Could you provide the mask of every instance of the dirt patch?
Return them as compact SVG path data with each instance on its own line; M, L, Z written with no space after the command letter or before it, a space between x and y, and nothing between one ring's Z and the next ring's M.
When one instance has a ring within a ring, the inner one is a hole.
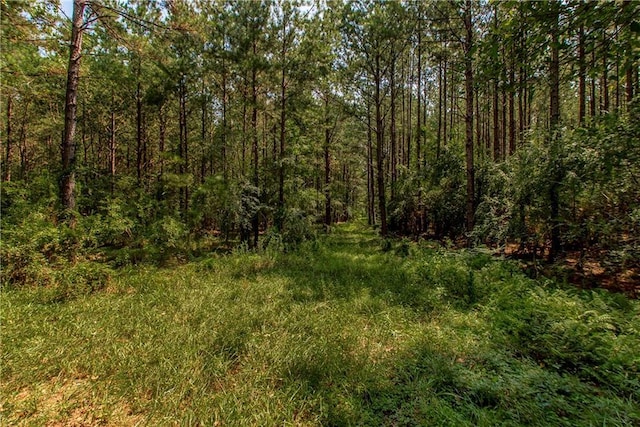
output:
M606 255L603 251L593 251L581 254L580 251L567 251L560 255L554 263L548 263L544 251L536 256L528 251L521 251L520 247L514 244L509 244L498 254L507 257L523 261L527 272L534 272L548 277L566 281L580 288L587 289L601 288L616 292L623 293L629 297L636 299L640 297L640 268L631 267L623 269L619 267L613 268L605 263Z
M134 414L131 408L125 401L109 401L97 395L94 383L98 378L68 378L54 377L48 381L36 384L22 389L2 403L2 425L14 425L18 426L43 425L50 427L111 426L135 426L144 424L144 417L140 414Z
M621 292L632 298L636 298L640 297L640 269L634 268L628 268L620 271L616 271L606 268L600 260L593 258L588 258L581 261L578 254L569 254L561 262L562 267L568 272L568 281L580 287L588 289L598 288L602 288L617 292Z

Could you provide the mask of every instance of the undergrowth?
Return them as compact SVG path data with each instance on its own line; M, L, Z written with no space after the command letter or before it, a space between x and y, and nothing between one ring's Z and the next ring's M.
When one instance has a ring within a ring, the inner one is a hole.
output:
M70 424L229 425L639 425L640 417L640 304L619 294L566 288L549 281L535 281L523 275L518 265L495 258L481 250L448 251L426 243L383 241L354 225L340 225L326 238L300 243L295 251L212 253L186 264L162 268L147 264L109 269L109 279L101 288L66 299L50 298L46 286L5 287L0 304L2 321L1 416L4 424L43 425L53 422ZM84 259L74 265L89 286L96 263ZM68 283L81 283L78 278L67 277Z

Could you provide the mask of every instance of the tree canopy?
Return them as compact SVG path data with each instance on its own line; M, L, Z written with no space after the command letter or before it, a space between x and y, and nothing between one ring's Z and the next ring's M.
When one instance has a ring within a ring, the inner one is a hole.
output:
M640 7L636 1L608 2L341 1L108 1L75 1L71 16L57 1L28 2L2 1L2 206L8 225L43 212L53 221L73 219L96 235L96 241L82 245L134 247L150 244L177 245L212 234L256 249L274 239L293 246L313 234L317 222L329 230L333 223L363 217L382 234L443 239L503 248L516 243L519 253L552 259L567 251L579 251L579 265L590 253L605 257L616 272L638 267L640 150L638 120Z

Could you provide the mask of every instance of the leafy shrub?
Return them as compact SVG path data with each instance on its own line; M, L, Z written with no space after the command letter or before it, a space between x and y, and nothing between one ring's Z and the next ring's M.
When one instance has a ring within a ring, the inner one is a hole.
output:
M74 228L69 227L66 223L58 223L55 215L56 211L47 203L31 200L32 193L23 189L19 190L3 186L3 194L7 194L8 200L4 200L7 210L2 217L2 238L0 242L0 256L2 260L2 286L41 288L46 301L57 301L89 293L101 289L108 283L111 273L109 267L98 261L93 261L95 248L99 245L101 232L107 227L100 216L78 217ZM42 188L36 184L34 192L42 195Z
M227 240L232 231L239 226L242 219L243 211L242 188L232 181L225 181L222 176L216 175L217 176L207 177L204 183L199 186L194 193L192 198L191 213L191 219L194 224L199 224L204 227L218 228Z
M312 217L308 216L304 211L294 208L285 209L282 230L277 230L275 227L268 230L265 236L263 244L263 248L272 252L281 252L298 249L303 242L311 240L315 240L316 236L313 228Z
M626 392L634 392L640 384L638 377L640 370L640 342L638 317L616 310L616 299L604 293L587 293L589 300L560 289L547 289L535 286L530 288L522 281L512 282L495 294L487 309L493 323L502 334L498 339L519 355L530 358L561 371L569 371Z
M84 242L79 236L81 232L77 230L70 230L64 226L56 226L35 214L25 221L30 224L17 232L10 233L0 244L0 254L3 263L2 286L41 288L38 294L43 302L58 302L88 294L101 289L107 285L112 275L111 269L101 262L87 259L87 253L81 249ZM24 233L33 233L28 237Z
M431 289L440 289L444 292L444 296L452 303L460 305L466 305L475 303L478 297L476 287L474 273L464 262L462 257L458 254L450 252L437 252L418 265L415 273L417 282Z
M638 120L632 120L639 107L636 102L631 113L619 116L613 114L593 119L586 128L563 129L554 140L533 137L503 164L486 165L487 172L483 174L483 188L476 214L476 225L473 234L480 241L501 245L509 241L520 241L523 248L535 249L548 243L552 229L551 194L556 190L559 200L559 210L556 224L563 248L585 251L591 248L605 251L605 263L613 271L620 271L631 266L640 251L640 241L638 237L637 202L640 197L639 187L635 183L640 173L640 146L636 143L639 130Z
M447 236L452 238L461 234L464 228L465 214L465 189L464 160L453 147L446 146L442 149L439 158L426 168L426 179L424 185L424 207L427 213L427 221L433 226L436 236L441 237Z

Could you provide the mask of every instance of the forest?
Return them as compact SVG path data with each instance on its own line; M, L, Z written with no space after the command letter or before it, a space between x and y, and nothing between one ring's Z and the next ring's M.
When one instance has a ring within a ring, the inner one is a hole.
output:
M378 0L0 0L1 323L0 418L10 425L538 425L637 425L640 421L640 114L640 5L639 1Z

